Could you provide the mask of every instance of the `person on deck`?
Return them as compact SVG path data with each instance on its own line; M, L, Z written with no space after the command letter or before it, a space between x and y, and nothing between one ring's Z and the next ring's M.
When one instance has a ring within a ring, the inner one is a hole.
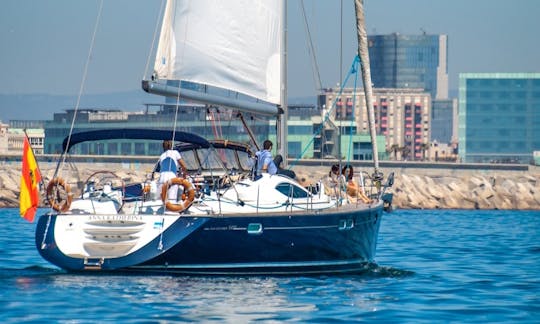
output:
M176 178L179 167L180 167L183 174L187 176L187 169L186 165L179 152L173 149L172 141L166 139L163 143L163 148L164 152L160 156L159 161L156 170L160 172L160 176L158 182L159 190L161 190L161 186L165 183L171 179ZM172 199L176 200L177 194L177 190L178 186L174 185L169 188L168 197Z
M364 203L368 204L372 202L370 198L366 196L362 188L359 187L357 183L353 180L354 173L352 165L346 165L342 170L343 183L345 184L345 191L350 200L354 202L358 199L361 199Z
M332 196L337 197L339 194L340 188L339 184L340 176L340 169L339 164L336 164L332 165L327 177L324 179L325 191L326 194Z
M281 168L280 166L283 159L279 153L273 160L271 151L273 144L270 140L265 140L263 143L263 150L256 152L257 162L257 174L259 175L265 172L272 174L279 174L287 176L293 179L297 176L294 171Z

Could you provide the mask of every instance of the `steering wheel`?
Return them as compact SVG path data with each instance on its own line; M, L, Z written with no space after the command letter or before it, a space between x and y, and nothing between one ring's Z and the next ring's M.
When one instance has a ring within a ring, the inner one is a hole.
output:
M119 212L122 208L124 203L125 191L125 184L124 180L113 172L109 171L97 171L88 177L84 184L83 191L83 198L86 193L91 197L105 197L111 200L115 200L114 197L110 196L110 193L116 190L121 190L122 197L120 201L118 201L119 205L116 212Z

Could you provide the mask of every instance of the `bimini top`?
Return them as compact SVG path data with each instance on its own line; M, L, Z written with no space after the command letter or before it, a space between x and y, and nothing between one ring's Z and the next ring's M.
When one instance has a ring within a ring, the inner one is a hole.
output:
M173 132L172 130L150 129L126 128L120 129L94 130L71 134L71 137L66 137L63 142L63 150L67 151L75 145L83 142L116 139L136 139L159 140L172 140L176 142L181 142L190 143L204 148L208 148L212 145L205 139L196 134L179 131Z
M208 140L209 145L217 149L229 149L231 150L245 152L251 155L253 155L252 151L249 145L242 143L227 140L219 139L215 139L211 140ZM203 148L207 148L207 146L202 146L196 143L180 142L175 144L175 149L181 152L190 150Z

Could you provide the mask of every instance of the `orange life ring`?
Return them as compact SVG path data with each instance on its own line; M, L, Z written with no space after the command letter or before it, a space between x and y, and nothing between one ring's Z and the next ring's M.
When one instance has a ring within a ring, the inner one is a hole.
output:
M164 183L162 187L161 198L167 210L175 212L181 212L189 208L193 201L195 197L195 191L192 184L188 180L184 178L174 178ZM167 193L171 185L180 185L184 187L184 193L182 197L181 203L177 204L168 201L167 197ZM188 195L185 195L186 191Z
M142 187L142 192L143 194L147 194L149 193L151 188L149 184L144 184L143 189Z
M48 184L46 191L48 201L53 209L57 211L64 212L68 210L72 201L72 195L70 190L70 186L60 177L56 177L51 180ZM58 186L62 187L66 193L67 196L65 200L61 199L53 192L53 189Z

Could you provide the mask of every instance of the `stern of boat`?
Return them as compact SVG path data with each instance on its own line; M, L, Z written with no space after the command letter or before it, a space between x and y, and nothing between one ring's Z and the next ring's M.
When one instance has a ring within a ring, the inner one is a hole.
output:
M186 237L206 222L204 218L190 217L183 217L171 215L122 215L118 214L84 215L47 214L40 217L37 224L35 240L36 246L39 252L45 259L61 268L72 271L95 270L114 270L142 263L163 253ZM165 232L176 233L173 235L164 235Z

